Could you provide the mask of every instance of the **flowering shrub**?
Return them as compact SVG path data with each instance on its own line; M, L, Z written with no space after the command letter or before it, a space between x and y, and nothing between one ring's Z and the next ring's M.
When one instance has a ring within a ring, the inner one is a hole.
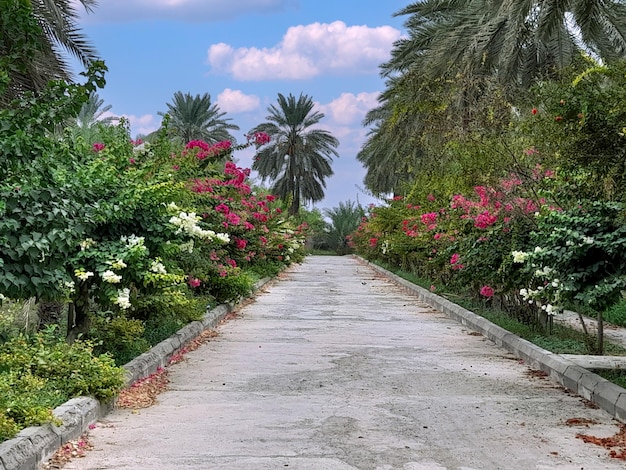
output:
M626 248L626 226L624 222L624 207L622 203L597 202L589 202L572 209L560 211L550 211L538 218L538 229L533 235L531 241L536 247L528 252L517 251L512 254L514 261L523 264L530 277L530 283L522 288L521 294L528 301L535 302L549 314L557 313L567 306L578 304L583 308L598 312L606 308L617 301L626 286L626 260L623 256Z

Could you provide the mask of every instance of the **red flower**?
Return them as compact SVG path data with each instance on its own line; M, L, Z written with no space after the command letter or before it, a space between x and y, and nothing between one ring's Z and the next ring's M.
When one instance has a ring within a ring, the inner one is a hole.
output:
M494 289L487 285L484 285L480 290L480 295L485 297L490 298L494 296Z
M532 108L531 114L532 113L534 115L536 115L538 111L537 108Z

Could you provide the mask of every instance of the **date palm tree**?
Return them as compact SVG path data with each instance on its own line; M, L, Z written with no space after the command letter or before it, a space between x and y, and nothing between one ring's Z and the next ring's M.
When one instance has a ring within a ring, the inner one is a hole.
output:
M230 133L231 130L239 130L239 126L231 123L229 118L223 118L227 113L221 112L217 104L212 104L210 95L207 93L193 96L189 93L184 94L178 90L173 97L172 103L167 103L168 113L158 112L162 116L169 115L169 131L173 137L181 139L185 144L193 140L202 140L208 143L230 140L234 143L235 139Z
M383 67L383 73L391 74L414 67L430 71L433 77L449 74L495 74L505 83L524 85L530 83L532 79L568 65L577 59L581 52L594 56L605 62L626 57L626 4L621 0L424 0L413 3L395 14L409 16L406 25L410 36L397 42L390 61Z
M299 213L301 203L310 201L315 202L324 198L325 178L334 175L331 166L333 156L338 157L337 148L340 142L326 130L311 128L322 120L325 114L314 110L314 103L311 97L302 94L297 98L291 94L287 97L278 93L277 105L269 105L267 121L255 127L250 133L264 132L271 136L271 141L258 150L252 168L257 171L264 181L268 179L273 182L272 191L281 198L292 201L288 213L294 215Z
M339 202L338 206L331 209L324 209L324 215L330 219L325 232L325 237L328 248L335 250L339 256L351 252L347 237L356 230L365 215L365 210L359 203L355 203L348 199L346 202Z
M0 71L5 71L5 86L0 95L0 106L6 104L26 91L38 92L44 88L49 80L60 79L72 81L71 67L64 56L68 53L76 58L86 67L98 58L95 50L81 33L77 23L79 12L76 5L80 4L90 13L96 4L96 0L21 0L0 0L0 59Z

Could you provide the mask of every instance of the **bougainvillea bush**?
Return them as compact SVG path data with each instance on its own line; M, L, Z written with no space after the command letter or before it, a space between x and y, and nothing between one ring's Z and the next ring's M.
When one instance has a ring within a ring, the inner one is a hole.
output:
M493 186L476 186L472 194L456 194L446 200L430 195L423 201L410 201L401 197L395 197L384 206L371 208L369 214L351 238L359 253L370 259L380 259L391 265L412 272L436 285L444 286L450 291L491 302L497 302L499 306L524 322L536 322L540 315L547 313L542 303L530 302L519 290L531 283L532 273L514 257L514 253L532 250L541 232L541 215L562 211L548 195L558 176L551 170L536 166L526 175L512 173Z
M86 354L106 358L113 356L119 366L220 302L236 301L250 292L255 281L303 258L305 229L284 217L277 199L250 186L249 171L236 165L233 154L244 147L263 144L270 138L264 134L251 135L245 144L234 147L229 141L211 145L196 140L183 147L167 139L164 131L153 143L131 139L126 121L114 126L99 126L98 142L90 143L63 128L63 123L74 117L91 92L104 85L104 63L94 63L81 86L55 82L37 96L27 94L0 112L0 239L0 301L13 306L16 301L34 299L40 303L53 302L65 304L67 315L53 332L56 339L39 342L43 352L70 360L72 353L54 353L64 344L74 344ZM29 342L12 342L17 332L14 323L0 320L1 336L13 352ZM3 437L34 420L2 416ZM2 363L0 385L15 386L16 364ZM43 401L45 409L58 405L61 395ZM70 393L91 393L88 384ZM67 380L76 386L81 371ZM45 379L33 372L32 385ZM34 410L40 420L50 415ZM31 360L24 355L14 354L17 359Z

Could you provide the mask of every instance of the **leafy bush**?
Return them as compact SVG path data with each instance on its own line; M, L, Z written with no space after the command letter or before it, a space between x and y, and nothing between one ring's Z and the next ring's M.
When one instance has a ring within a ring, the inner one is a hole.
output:
M115 396L124 385L125 375L123 369L116 367L112 358L105 354L97 356L93 355L93 346L90 342L78 341L70 345L60 338L53 327L46 331L30 336L16 336L0 346L0 416L0 421L4 438L9 438L16 430L29 426L53 421L51 410L55 407L74 397L89 395L99 399L109 399Z
M144 331L144 326L142 321L137 319L129 319L122 313L105 312L97 315L93 316L89 333L89 337L94 345L94 353L97 355L107 353L111 355L117 365L123 365L144 352L151 348L151 344L143 337Z

